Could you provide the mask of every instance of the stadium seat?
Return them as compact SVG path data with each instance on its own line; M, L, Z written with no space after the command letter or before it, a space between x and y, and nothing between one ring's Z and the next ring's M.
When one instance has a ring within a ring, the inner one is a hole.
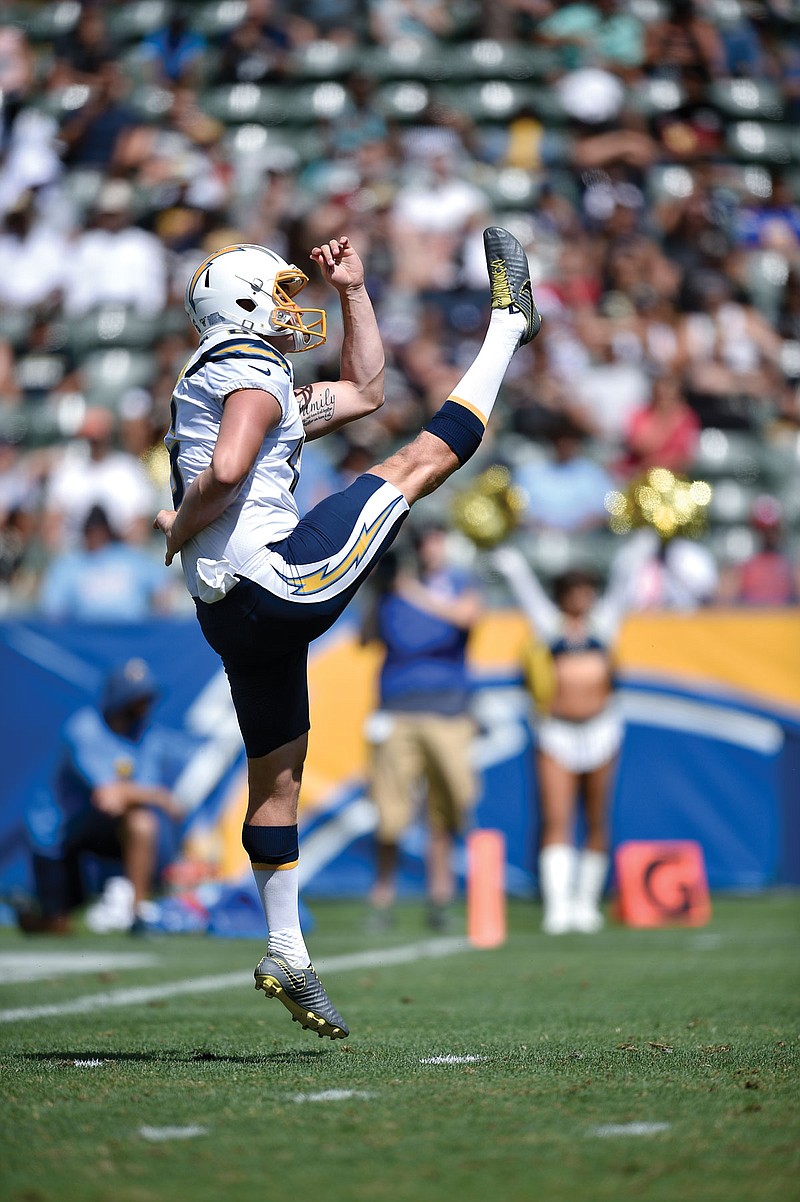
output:
M776 320L789 276L790 265L786 256L777 250L757 250L749 253L746 259L746 287L752 303L763 312L768 319Z
M728 126L726 136L728 150L736 158L742 161L754 160L767 162L777 166L791 162L793 157L800 158L800 149L793 129L790 125L771 124L755 120L734 122Z
M662 78L645 78L630 89L628 95L628 105L635 111L646 116L652 116L672 111L678 108L686 97L679 84L674 80Z
M745 120L749 118L771 120L780 120L784 111L784 102L778 87L769 81L749 79L718 79L709 84L708 99L727 116Z
M761 455L759 442L753 435L738 431L707 428L701 432L697 453L689 474L694 478L715 480L719 478L730 477L746 482L754 482L759 478L761 470Z
M505 168L498 170L493 168L475 175L474 181L485 193L493 210L497 212L504 210L530 209L539 195L542 184L541 177L528 171L517 168Z
M484 78L514 80L541 79L558 66L558 55L547 48L491 39L484 39L453 46L449 54L449 78L468 81Z
M709 521L713 526L745 523L748 519L757 490L752 486L743 485L735 479L728 477L716 480L708 510Z
M66 371L66 362L65 357L48 352L36 352L19 357L15 365L15 376L19 386L27 396L48 393L60 383Z
M24 348L29 333L33 324L33 315L30 310L22 309L10 309L2 308L0 312L0 342L6 342L16 349Z
M143 316L122 305L107 304L70 322L67 328L67 343L77 356L81 357L89 351L99 347L117 346L140 349L150 346L162 330L162 315Z
M155 376L156 366L152 354L141 351L134 351L121 347L94 351L87 355L81 366L83 373L86 396L89 403L114 408L118 405L126 391L135 387L144 387L150 384Z
M245 122L263 122L269 125L281 123L287 119L289 104L286 89L277 86L261 87L254 83L239 83L231 85L224 85L211 88L201 93L199 100L200 106L205 112L226 124Z
M359 68L377 80L415 80L438 81L450 79L450 48L436 44L429 46L412 39L401 39L388 46L367 47L359 58Z
M105 13L109 34L118 42L133 42L146 37L165 25L168 19L170 7L166 0L127 0L124 4L105 6Z
M756 537L754 532L748 525L735 524L730 526L710 530L703 536L703 542L711 552L719 565L724 567L733 564L741 563L752 555L756 549Z
M403 81L383 85L378 90L376 97L376 107L386 117L401 122L414 122L428 105L430 94L428 88L419 82Z
M345 46L332 41L318 40L296 48L291 54L288 65L288 72L290 76L301 81L320 80L327 80L345 75L354 70L362 70L362 54L356 46Z
M241 23L247 14L247 0L211 0L211 2L193 4L190 8L190 24L195 31L210 39L221 38Z
M285 120L290 123L300 125L313 125L319 121L334 120L342 114L347 104L348 99L346 90L340 82L331 80L285 90L286 99L285 108Z
M6 19L22 27L32 42L50 42L69 32L76 25L82 5L76 0L56 0L56 3L34 4L22 4L11 6L11 10Z
M145 121L157 123L163 120L172 107L172 94L165 88L151 84L142 84L138 87L134 88L129 97L128 102L139 118Z
M541 90L530 84L516 81L510 82L500 78L476 83L472 86L464 84L460 86L439 87L434 90L436 99L477 122L505 121L525 107L532 107L537 102Z

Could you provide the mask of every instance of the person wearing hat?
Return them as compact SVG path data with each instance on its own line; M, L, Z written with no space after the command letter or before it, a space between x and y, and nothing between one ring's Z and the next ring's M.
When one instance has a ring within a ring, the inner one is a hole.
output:
M87 853L121 862L122 873L108 878L102 898L86 911L87 925L96 932L139 929L159 868L170 859L180 809L168 784L177 770L165 732L150 724L150 713L159 691L148 665L140 658L131 658L108 674L98 705L81 708L65 724L56 770L46 797L37 798L27 815L37 901L37 907L18 911L19 926L26 932L70 933L72 912L86 899L83 858Z

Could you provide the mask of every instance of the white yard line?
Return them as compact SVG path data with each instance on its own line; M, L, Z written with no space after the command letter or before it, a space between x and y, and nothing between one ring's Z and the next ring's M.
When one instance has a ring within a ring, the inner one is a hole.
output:
M487 1060L486 1056L468 1054L470 1055L443 1055L425 1058L420 1059L419 1063L425 1065L442 1065L465 1064Z
M311 1102L323 1102L340 1101L352 1099L369 1099L375 1097L374 1092L344 1089L331 1089L312 1093L305 1094L301 1093L293 1095L293 1101L299 1104Z
M612 1124L597 1126L589 1129L588 1135L596 1137L625 1137L632 1136L636 1137L662 1133L670 1130L671 1124L667 1122L632 1122L624 1124Z
M112 1008L145 1004L166 998L190 994L212 992L252 985L252 972L239 970L230 973L206 976L135 988L124 988L92 994L60 1003L0 1010L0 1023L9 1023L77 1014L90 1013ZM469 950L470 945L464 937L427 940L392 948L378 949L320 960L314 965L321 974L368 968L373 969L411 963L428 958L436 959Z
M25 951L19 952L0 953L0 983L5 985L36 981L59 976L107 972L130 969L154 967L160 962L158 956L142 953L62 952Z
M143 1126L138 1130L141 1137L151 1142L161 1142L173 1140L182 1140L194 1138L207 1134L209 1129L198 1125L181 1127L159 1127Z

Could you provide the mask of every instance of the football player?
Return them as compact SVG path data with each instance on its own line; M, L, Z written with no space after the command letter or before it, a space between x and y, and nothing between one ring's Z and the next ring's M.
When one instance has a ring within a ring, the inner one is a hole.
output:
M255 987L280 1000L303 1026L336 1040L350 1033L312 967L298 918L298 797L310 726L307 681L308 645L331 626L397 533L413 502L434 490L477 450L505 373L516 349L534 337L540 326L524 250L509 232L493 227L484 232L492 310L485 341L456 389L414 441L300 518L294 497L304 443L377 409L383 402L384 354L360 259L345 236L313 248L310 256L339 295L344 325L340 380L294 389L290 355L320 345L325 339L325 311L301 307L298 299L309 277L265 247L239 244L218 250L200 264L188 282L184 304L201 341L175 386L168 443L172 468L173 509L159 511L154 524L165 536L167 565L178 553L203 634L224 664L247 754L249 799L242 837L262 899L269 936L267 953L255 969Z

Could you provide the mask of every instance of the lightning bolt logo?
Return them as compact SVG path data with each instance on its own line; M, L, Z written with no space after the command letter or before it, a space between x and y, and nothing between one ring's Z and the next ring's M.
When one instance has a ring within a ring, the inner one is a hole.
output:
M362 528L355 542L345 557L334 565L327 563L304 575L296 576L288 576L278 571L278 574L290 588L294 595L308 596L319 592L338 582L353 568L358 568L368 553L376 538L385 527L391 515L401 498L396 496L382 512L368 525L362 522Z

